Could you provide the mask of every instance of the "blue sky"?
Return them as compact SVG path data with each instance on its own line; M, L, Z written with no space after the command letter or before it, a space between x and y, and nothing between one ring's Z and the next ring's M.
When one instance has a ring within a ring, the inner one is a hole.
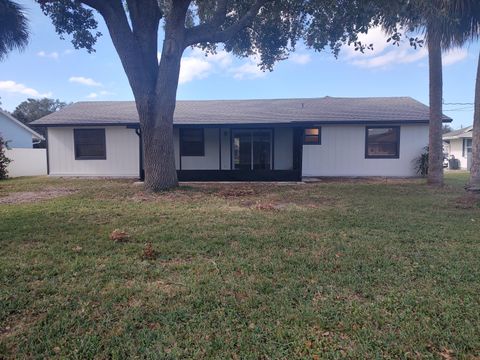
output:
M223 51L214 56L205 57L199 50L187 50L184 56L177 99L234 99L338 96L343 97L384 96L410 96L428 105L428 59L425 49L412 50L407 43L397 47L385 43L385 37L379 29L374 29L365 36L364 41L374 43L374 50L364 54L357 53L346 46L337 60L329 52L317 53L302 47L287 60L277 64L273 72L262 72L256 66L255 59L238 59ZM0 95L3 109L11 111L22 101L30 97L51 97L70 102L93 100L133 100L127 80L103 22L100 17L100 30L103 34L96 46L96 53L89 54L84 50L75 50L68 39L62 41L55 32L52 24L33 1L18 1L26 7L31 23L32 37L28 48L23 52L13 52L0 65ZM444 102L449 103L473 103L476 66L480 47L477 42L460 49L456 49L444 56ZM444 113L454 118L454 128L471 125L473 117L473 105L445 105Z

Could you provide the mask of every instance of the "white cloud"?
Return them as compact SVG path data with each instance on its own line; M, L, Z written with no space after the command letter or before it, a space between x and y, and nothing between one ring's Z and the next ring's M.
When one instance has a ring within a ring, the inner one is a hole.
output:
M422 48L415 50L406 49L401 46L399 48L392 50L386 52L380 55L358 60L351 61L351 63L360 67L369 68L387 68L393 65L397 64L401 64L412 63L418 61L427 57L428 53L426 49Z
M40 51L36 54L40 57L49 58L56 60L59 58L59 53L54 51L49 53L44 51Z
M304 65L308 63L312 60L310 55L308 54L301 54L293 53L288 59L295 63L300 65Z
M200 49L195 48L182 58L179 79L179 84L184 84L196 80L204 79L214 74L221 74L232 77L239 80L246 79L251 79L265 76L267 74L257 67L258 57L253 57L248 58L240 65L234 65L234 56L222 49L215 54L206 54ZM310 61L310 57L301 55L293 60L299 63L305 63ZM161 53L158 52L157 56L160 61Z
M206 60L198 58L191 56L182 59L181 64L181 69L179 79L179 83L182 84L198 79L202 79L208 76L211 72L213 67L211 63Z
M238 80L251 79L260 78L266 76L267 73L258 67L258 61L254 57L248 59L247 63L237 67L231 69L231 73L232 73L234 78Z
M99 92L92 92L85 97L89 99L94 99L100 97L111 95L115 95L115 93L109 91L103 90Z
M402 64L413 63L421 60L427 57L428 53L425 47L415 49L411 47L408 41L401 41L398 47L387 41L388 37L379 26L369 30L367 34L361 34L358 39L365 45L373 44L373 50L366 49L364 53L355 50L353 45L345 47L342 50L347 61L356 66L366 68L389 68L395 65Z
M82 77L81 76L77 77L74 76L69 78L69 82L82 84L83 85L89 86L98 87L102 86L102 84L90 78Z
M377 27L369 30L368 34L363 34L359 36L359 40L366 45L373 44L373 50L365 50L365 54L355 50L353 45L342 48L346 60L355 66L366 68L381 68L385 69L395 65L401 64L414 63L422 60L428 58L428 50L424 47L415 49L411 47L408 41L404 40L397 46L387 42L388 36L383 32L381 28ZM455 49L443 54L443 65L447 66L461 61L468 57L468 51L465 49Z
M17 83L14 81L9 80L7 81L0 81L0 91L4 91L7 92L20 94L29 96L37 98L44 97L51 97L53 93L49 92L45 93L41 93L35 89L28 87L23 84L19 83Z
M179 83L183 84L194 80L206 78L213 73L227 70L232 63L232 55L224 51L219 51L215 54L210 54L206 56L201 49L193 49L188 56L184 56L181 61L181 66Z
M447 66L460 62L464 60L468 57L468 51L465 49L462 48L458 49L454 49L443 54L442 63L443 61L443 66Z

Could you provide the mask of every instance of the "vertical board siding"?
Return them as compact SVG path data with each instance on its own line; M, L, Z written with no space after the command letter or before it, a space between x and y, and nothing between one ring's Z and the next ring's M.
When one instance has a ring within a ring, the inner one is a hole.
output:
M322 144L303 146L303 157L302 176L308 177L335 176L391 176L406 177L417 176L413 160L423 152L424 147L428 145L428 125L402 125L400 131L400 159L365 159L365 126L345 125L343 126L322 126Z
M139 177L139 139L134 129L128 129L122 126L113 126L109 127L105 127L106 143L106 160L75 160L73 127L48 128L48 148L50 171L50 175L92 176Z

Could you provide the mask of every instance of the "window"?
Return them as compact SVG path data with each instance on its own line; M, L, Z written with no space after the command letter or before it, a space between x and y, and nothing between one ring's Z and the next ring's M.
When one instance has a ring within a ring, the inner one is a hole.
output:
M469 156L467 155L472 153L472 139L463 138L463 143L462 156L464 157L466 157Z
M304 145L320 145L321 143L321 128L317 127L315 128L310 128L304 129Z
M75 160L102 160L106 159L106 150L105 129L74 129L74 138Z
M180 129L180 156L204 156L204 129L195 129Z
M366 141L365 158L399 158L400 129L397 125L396 127L366 127Z

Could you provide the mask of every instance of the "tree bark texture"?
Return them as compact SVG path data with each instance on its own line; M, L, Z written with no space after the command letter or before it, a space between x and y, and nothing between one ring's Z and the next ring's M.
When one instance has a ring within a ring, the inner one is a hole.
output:
M476 79L474 107L474 118L472 134L472 165L470 171L470 178L469 189L476 191L480 191L480 53L479 55Z
M442 111L443 84L442 73L442 59L440 38L437 36L430 36L428 42L429 64L429 100L430 104L429 131L429 162L427 182L431 185L436 186L443 186L443 155L442 132L442 120L443 116Z

